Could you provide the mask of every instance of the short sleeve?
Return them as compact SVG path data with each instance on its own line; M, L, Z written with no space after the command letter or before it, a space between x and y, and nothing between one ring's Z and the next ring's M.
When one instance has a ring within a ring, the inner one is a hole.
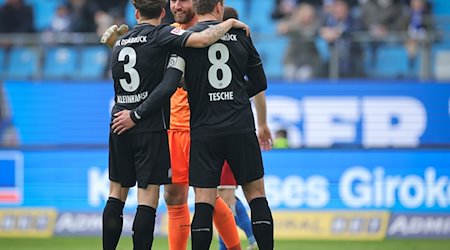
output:
M244 35L244 43L249 54L248 58L248 62L247 66L250 67L252 67L260 65L262 62L259 54L254 46L253 42L251 38L252 37L246 37L248 36Z
M193 32L176 27L171 26L167 25L163 25L159 27L157 35L157 42L162 46L168 46L172 49L175 49L185 47L187 40L189 37Z

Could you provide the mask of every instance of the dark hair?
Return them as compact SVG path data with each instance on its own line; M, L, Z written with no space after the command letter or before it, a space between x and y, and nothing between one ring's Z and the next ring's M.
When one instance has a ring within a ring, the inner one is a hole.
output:
M223 19L224 21L231 18L238 19L239 19L237 10L231 7L226 6L224 10L224 14Z
M167 0L132 0L132 2L134 6L139 12L141 16L150 19L156 18L160 16L163 8L164 8L167 2Z
M284 129L280 129L276 131L276 136L279 137L285 137L286 139L287 135L287 131Z
M217 3L219 3L219 2L223 4L223 0L193 0L193 6L197 14L200 15L206 14L212 12Z

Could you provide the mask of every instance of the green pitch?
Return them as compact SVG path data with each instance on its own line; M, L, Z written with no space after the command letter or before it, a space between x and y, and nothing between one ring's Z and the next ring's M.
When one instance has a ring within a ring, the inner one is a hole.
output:
M300 240L294 241L286 241L276 240L275 247L276 250L450 250L450 240L420 240L397 240L375 241L304 241ZM97 250L101 249L101 241L100 237L55 237L48 239L34 239L26 238L22 239L12 238L0 238L0 249L5 250L58 250L62 249L67 250ZM117 250L127 250L132 249L132 242L130 237L125 237L121 239ZM168 249L167 243L167 239L163 238L156 238L154 242L153 249L158 250L163 250ZM213 240L210 250L218 250L217 240ZM247 244L243 242L244 250Z

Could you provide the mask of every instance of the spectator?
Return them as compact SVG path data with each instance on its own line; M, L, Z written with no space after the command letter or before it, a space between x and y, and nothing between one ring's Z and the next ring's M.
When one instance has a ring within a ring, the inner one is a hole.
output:
M127 6L129 0L96 0L95 2L97 3L96 6L97 11L100 11L105 12L112 16L114 18L124 18L125 14L125 10Z
M52 20L50 24L49 31L54 32L70 32L72 27L72 21L68 7L64 5L60 5L56 10L56 13Z
M277 131L276 130L275 137L273 143L273 148L278 149L285 149L289 148L289 144L287 136L287 132L285 129L281 129Z
M309 4L300 4L287 21L281 21L278 26L278 33L289 37L290 41L284 60L284 78L291 80L306 80L318 75L320 60L319 54L315 44L315 39L317 36L320 25L315 13L315 10L313 6Z
M43 34L43 40L46 45L50 45L54 43L72 43L73 41L69 34L72 30L73 24L72 25L73 20L70 13L69 9L67 5L61 5L56 8L55 13L49 25Z
M398 0L369 0L364 4L362 6L362 20L363 28L368 31L373 37L378 38L382 38L386 36L389 31L400 31L402 22L402 18L404 11L404 5Z
M333 3L332 12L326 19L320 31L320 34L323 39L328 42L332 55L329 63L338 63L338 72L340 77L361 77L363 73L362 64L362 52L358 43L353 42L352 33L359 30L359 23L350 14L349 6L345 0L337 0ZM332 59L336 57L336 61Z
M329 18L332 14L334 4L334 0L324 0L323 4L320 9L322 18L323 18L323 22Z
M100 36L104 33L107 28L116 23L114 17L107 12L101 11L102 10L95 12L95 18L94 18L96 25L97 29L96 30L97 35Z
M275 0L275 8L272 12L271 17L272 15L272 19L277 20L288 17L290 16L292 12L295 8L301 1L302 0Z
M23 0L6 0L5 4L0 7L0 33L27 33L35 31L34 26L34 21L33 10L30 6L25 4Z
M19 145L19 137L16 129L12 121L11 114L3 87L0 81L0 146L4 146L8 147L17 146Z
M162 19L162 23L165 24L171 24L175 22L173 14L170 8L170 0L166 5L165 9L166 13L165 17Z
M97 28L97 33L100 37L107 28L114 24L121 24L125 22L125 11L129 0L96 0L94 4L95 12L94 18Z
M69 11L71 14L71 25L72 23L71 30L74 32L96 32L96 23L94 22L95 6L92 1L80 0L69 0L67 4Z
M361 12L361 17L363 29L367 31L372 39L374 39L370 46L371 50L371 63L374 67L377 60L377 50L380 45L380 41L384 40L389 33L390 32L397 32L401 31L403 20L404 22L405 5L399 0L367 0L367 2L362 5Z
M412 72L415 66L417 57L417 53L420 43L427 44L434 37L431 37L434 29L434 24L432 15L430 7L425 0L411 0L409 10L408 8L407 27L407 40L405 44L408 56L408 61L409 71Z
M322 4L318 5L320 6L314 5L317 10L322 18L322 21L325 20L332 14L333 9L335 0L308 0L312 2L318 2ZM349 7L349 9L354 9L352 10L358 12L361 3L369 0L345 0ZM353 13L349 15L351 15L355 17L358 17L358 13L353 14Z

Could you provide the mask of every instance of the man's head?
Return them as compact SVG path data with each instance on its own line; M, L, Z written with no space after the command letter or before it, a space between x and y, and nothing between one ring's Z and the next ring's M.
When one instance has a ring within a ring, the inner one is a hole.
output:
M167 2L167 0L132 0L132 2L136 10L136 19L141 20L152 19L162 17L160 18L164 17L165 13L164 8Z
M346 20L349 16L349 8L348 3L344 0L336 0L334 4L333 13L334 17L338 20L341 21Z
M415 11L422 11L426 9L426 2L423 0L411 0L410 5L412 10Z
M223 19L224 21L230 18L239 19L237 10L231 7L225 7L224 12Z
M224 8L224 0L193 0L193 3L194 9L198 15L204 15L209 13L215 16L218 20L222 20L223 16Z
M173 15L175 22L179 23L180 24L186 24L188 23L195 17L196 13L195 13L192 0L170 0L170 9Z
M7 5L15 7L19 7L23 5L24 5L24 4L23 0L6 0L5 5Z
M287 138L287 131L284 129L279 129L281 130L277 130L275 134L275 137L278 138Z

